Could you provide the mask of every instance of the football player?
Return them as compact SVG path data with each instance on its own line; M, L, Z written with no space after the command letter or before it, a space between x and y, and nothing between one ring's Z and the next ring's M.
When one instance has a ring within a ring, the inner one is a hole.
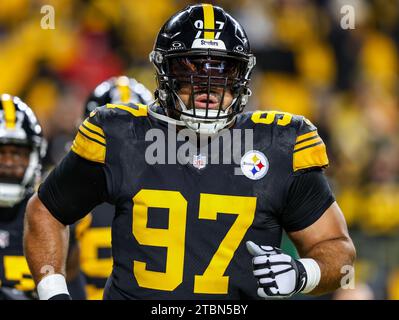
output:
M103 290L107 279L111 273L112 269L111 238L111 225L115 208L109 204L105 203L93 209L92 213L82 219L77 226L78 237L80 245L80 264L86 280L86 286L87 298L90 300L98 300L103 298ZM85 105L84 117L88 117L95 108L109 104L122 104L135 103L150 104L153 100L151 92L135 79L124 76L119 76L108 79L97 86L90 95Z
M46 143L42 135L42 131L32 110L18 98L3 93L0 97L0 299L33 299L38 297L34 291L35 285L23 252L23 227L26 204L34 192L34 188L38 185L41 174L41 161L46 151ZM71 274L78 269L69 258L67 267L69 271L71 290L76 298L84 297L84 288L78 278ZM74 254L76 247L71 245L70 256ZM51 272L46 268L45 272Z
M158 105L109 105L96 109L81 125L70 152L42 185L28 205L25 244L28 260L42 300L52 297L68 298L63 271L66 226L76 221L95 206L105 201L115 205L116 211L112 225L113 270L104 292L104 299L248 299L289 297L299 292L321 294L339 288L342 266L354 264L355 252L341 211L322 171L328 164L326 148L314 125L302 116L273 111L242 113L251 92L248 86L255 59L251 52L248 39L241 25L220 7L202 4L187 7L170 18L160 30L150 57L156 69L158 85L156 93ZM176 150L188 142L175 132L192 132L198 140L211 140L221 132L242 131L253 133L252 149L242 153L239 168L233 163L207 162L212 153L222 154L225 147L193 155L189 162L153 162L146 155L151 142L145 134L155 128L166 141L168 155L176 156ZM283 228L287 231L302 256L296 260L279 249ZM42 277L39 269L46 264L52 265L58 274ZM34 229L46 230L42 235Z

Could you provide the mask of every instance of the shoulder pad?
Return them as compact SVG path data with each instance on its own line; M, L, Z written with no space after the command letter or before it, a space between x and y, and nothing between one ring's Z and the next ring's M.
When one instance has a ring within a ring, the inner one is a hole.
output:
M98 108L91 112L90 116L81 124L76 135L72 145L71 150L83 158L90 161L101 163L105 163L106 147L106 139L105 134L102 127L101 114L101 108Z
M127 104L107 104L106 107L108 109L117 109L126 111L133 115L133 116L138 117L147 116L147 106L139 103L131 103Z
M252 113L251 120L256 124L261 124L270 125L274 124L280 126L286 126L292 123L293 115L289 113L280 111L256 111Z
M320 167L322 168L328 166L329 162L326 150L326 147L323 141L318 134L317 129L307 118L301 117L301 119L297 133L293 153L293 168L294 172L303 169L315 167Z
M296 135L293 150L293 172L303 169L315 167L324 167L328 166L328 159L324 142L319 136L316 128L309 120L302 116L294 115L290 113L279 111L255 111L251 116L251 120L256 124L260 124L269 125L277 127L288 127L295 128Z

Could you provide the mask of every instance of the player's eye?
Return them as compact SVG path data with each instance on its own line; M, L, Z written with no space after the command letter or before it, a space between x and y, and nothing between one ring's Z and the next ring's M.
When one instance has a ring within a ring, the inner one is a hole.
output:
M207 59L203 59L184 57L186 58L176 58L171 60L170 67L170 72L177 76L204 75L209 76L220 77L235 78L239 76L240 70L240 64L230 60Z

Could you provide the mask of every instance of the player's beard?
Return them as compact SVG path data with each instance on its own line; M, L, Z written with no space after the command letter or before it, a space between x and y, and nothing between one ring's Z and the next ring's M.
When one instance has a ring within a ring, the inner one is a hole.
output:
M223 111L227 109L233 99L231 91L227 88L211 87L208 93L208 88L204 87L195 88L192 92L190 87L186 87L178 92L179 97L189 111L194 109L196 110L218 110ZM180 111L180 106L176 106Z

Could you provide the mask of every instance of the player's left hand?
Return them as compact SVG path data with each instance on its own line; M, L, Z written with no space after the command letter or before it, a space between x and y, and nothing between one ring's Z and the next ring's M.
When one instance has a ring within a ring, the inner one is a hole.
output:
M254 276L258 279L258 288L257 293L259 297L266 298L287 298L301 291L305 288L307 281L307 274L303 264L299 261L286 254L282 253L281 249L269 246L259 246L251 241L247 241L246 245L249 252L253 257L252 262L254 271L253 272Z

